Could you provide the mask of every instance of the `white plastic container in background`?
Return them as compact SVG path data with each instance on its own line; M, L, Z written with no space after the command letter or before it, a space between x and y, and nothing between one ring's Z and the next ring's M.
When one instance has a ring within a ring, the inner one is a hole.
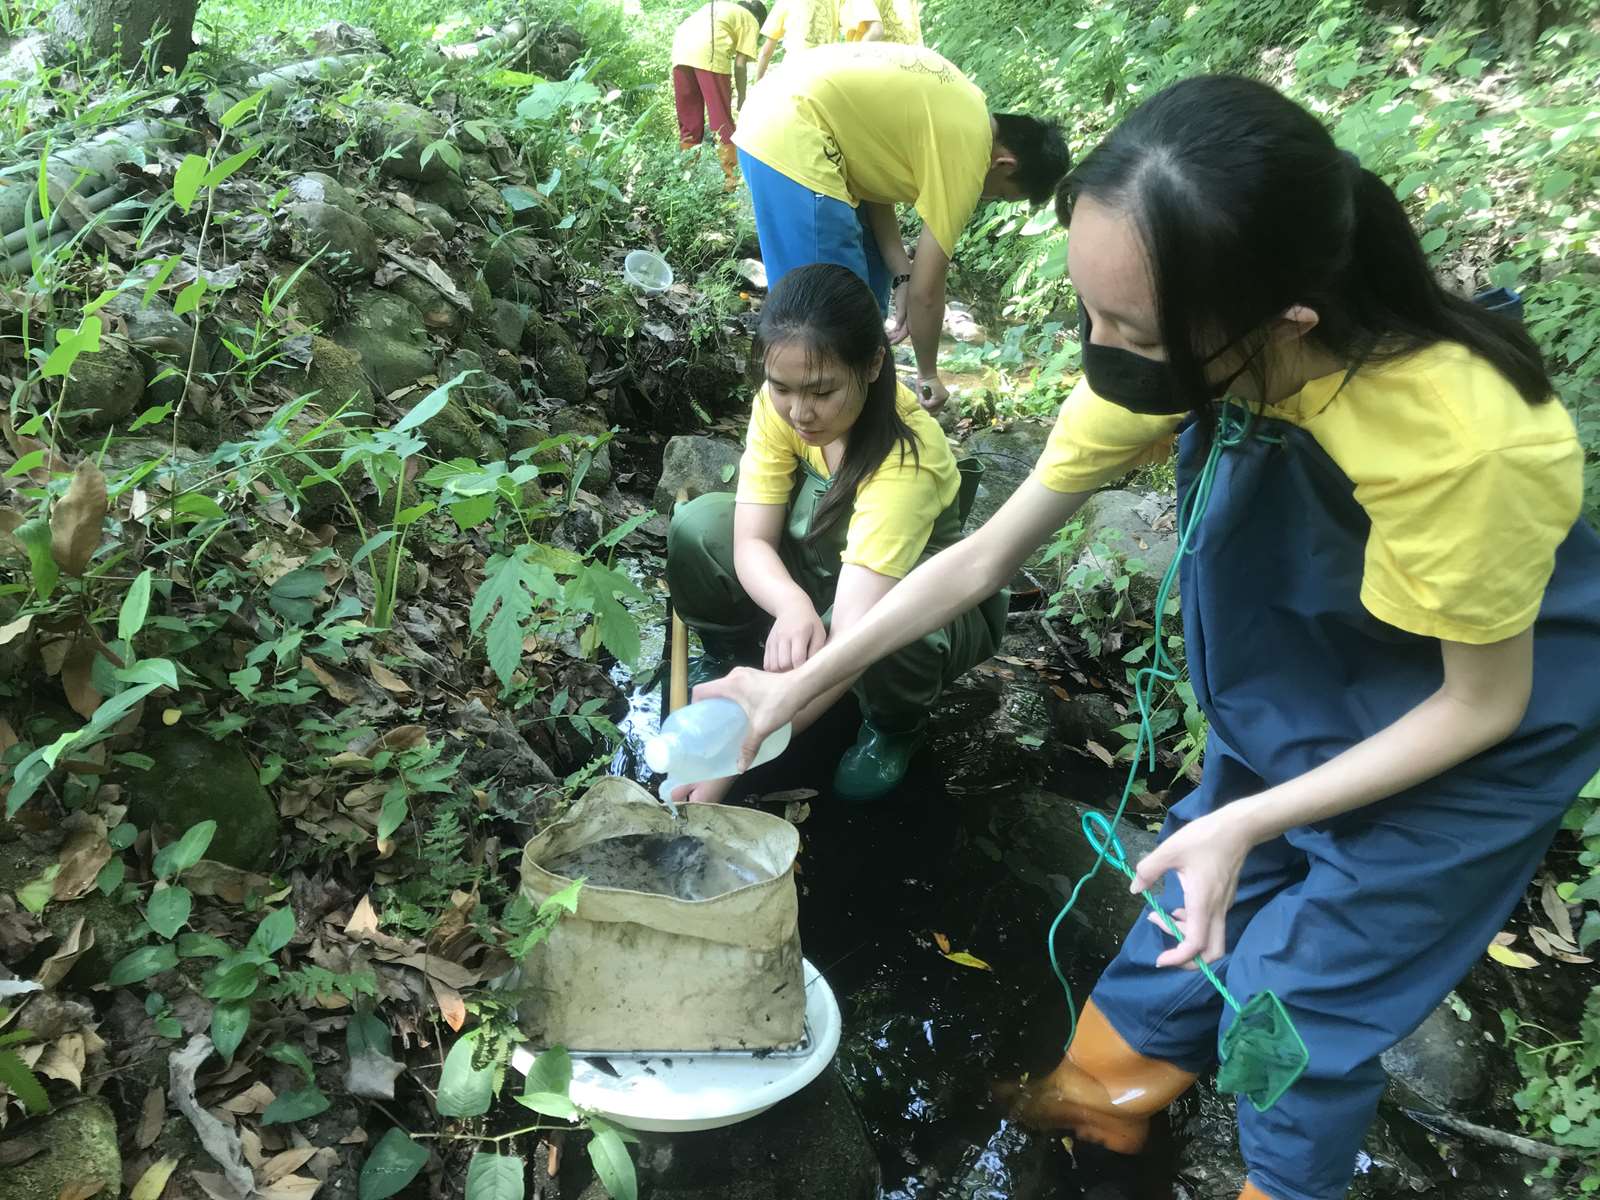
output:
M673 791L683 786L736 774L741 746L749 731L749 722L740 704L728 699L716 698L689 704L668 716L659 734L645 742L645 759L651 770L669 776L660 791L661 799L671 805ZM764 741L750 766L773 760L788 747L792 727L786 723Z

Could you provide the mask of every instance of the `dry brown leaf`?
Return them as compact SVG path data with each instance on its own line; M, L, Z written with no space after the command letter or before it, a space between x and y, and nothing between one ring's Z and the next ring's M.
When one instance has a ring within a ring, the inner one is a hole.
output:
M951 944L947 936L940 932L935 931L933 935L936 944L941 954L949 954L951 950Z
M53 897L59 901L70 901L80 898L93 889L100 871L111 858L112 853L103 824L97 821L93 827L75 831L62 846L60 857L61 870L53 882Z
M221 1105L222 1109L236 1115L254 1115L265 1111L275 1098L274 1092L264 1083L258 1081L242 1092L230 1098Z
M346 934L359 939L379 933L378 918L369 896L362 896L344 929Z
M102 525L108 510L106 481L102 471L90 460L86 459L77 466L67 492L51 511L52 554L63 575L81 576L101 540Z
M1506 930L1496 934L1492 940L1492 944L1502 946L1511 946L1516 940L1516 936L1513 932Z
M101 1194L107 1188L107 1181L96 1178L85 1180L76 1180L63 1184L57 1194L56 1200L88 1200Z
M1543 885L1540 896L1541 906L1548 917L1556 934L1572 947L1572 952L1576 952L1575 938L1568 906L1561 899L1554 882L1547 880Z
M151 1147L160 1135L164 1123L166 1107L164 1089L158 1086L153 1086L148 1089L143 1102L140 1121L135 1136L135 1144L140 1151Z
M86 719L90 718L103 701L103 697L91 681L93 664L98 652L94 639L80 637L73 641L62 663L61 679L68 702L77 713Z
M22 1137L12 1137L4 1141L0 1141L0 1169L16 1165L42 1152L45 1148L45 1144L36 1138Z
M263 895L273 886L269 877L208 859L203 859L183 873L183 883L194 895L218 898L232 904L244 904L252 895Z
M333 698L342 703L353 703L358 697L359 693L342 682L334 675L319 665L309 656L302 656L300 665L318 679Z
M2 756L19 742L16 732L10 722L5 717L0 717L0 756Z
M1084 747L1105 765L1109 767L1114 765L1114 756L1100 744L1092 740L1087 740Z
M425 747L427 743L426 729L422 726L413 724L397 727L386 732L378 741L378 747L396 752Z
M369 670L373 680L386 690L396 694L411 694L413 689L400 677L390 669L377 662L373 661L368 663Z
M1561 954L1577 955L1578 951L1577 945L1560 937L1541 927L1531 926L1529 930L1530 937L1541 952L1549 956Z
M321 1181L303 1176L291 1175L268 1187L258 1188L255 1194L256 1200L312 1200L322 1185Z
M467 1013L462 995L454 989L434 978L430 975L426 977L444 1020L452 1031L459 1032L463 1026Z
M81 956L95 945L95 936L93 928L86 925L84 918L78 918L61 945L41 965L35 977L36 981L44 988L52 988L68 974Z
M317 1152L317 1146L305 1146L288 1150L273 1156L262 1165L257 1174L258 1189L272 1184L296 1171L313 1157Z
M59 1038L47 1048L35 1068L39 1074L67 1083L80 1090L82 1086L82 1074L87 1062L87 1049L83 1035L74 1033Z
M192 1171L189 1177L213 1200L246 1200L246 1194L231 1186L223 1175L209 1172Z
M0 628L0 645L4 645L9 643L29 629L33 618L33 614L26 614Z

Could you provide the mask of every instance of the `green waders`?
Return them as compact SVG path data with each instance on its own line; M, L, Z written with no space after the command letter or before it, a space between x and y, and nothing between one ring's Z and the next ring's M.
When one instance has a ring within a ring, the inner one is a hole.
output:
M853 687L864 717L861 738L841 762L835 790L861 800L884 793L898 783L922 739L928 713L944 690L959 676L997 651L1004 633L1007 594L1002 590L946 625L869 666ZM676 508L669 532L667 574L675 611L700 637L707 654L724 666L761 663L759 646L773 620L752 601L738 581L734 561L734 495L712 492ZM809 596L826 626L830 623L849 519L840 519L824 537L805 540L830 483L804 464L792 493L779 554L794 580ZM923 555L924 560L959 540L967 505L975 488L973 465L962 463L963 485L957 498L938 516Z

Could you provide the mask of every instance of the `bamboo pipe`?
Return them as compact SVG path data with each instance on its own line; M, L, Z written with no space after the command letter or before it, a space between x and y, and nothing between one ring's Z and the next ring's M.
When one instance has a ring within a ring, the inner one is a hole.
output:
M666 716L689 703L688 682L688 637L686 627L674 605L671 620L671 633L670 690ZM688 498L686 489L679 489L675 504L685 503Z

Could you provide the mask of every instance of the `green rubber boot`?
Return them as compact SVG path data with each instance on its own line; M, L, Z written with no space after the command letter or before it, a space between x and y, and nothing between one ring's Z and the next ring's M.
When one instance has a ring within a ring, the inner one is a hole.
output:
M869 719L864 719L855 745L843 755L835 772L833 788L836 795L847 801L869 801L879 799L899 785L906 775L911 761L926 739L927 722L922 718L901 731L885 730Z

